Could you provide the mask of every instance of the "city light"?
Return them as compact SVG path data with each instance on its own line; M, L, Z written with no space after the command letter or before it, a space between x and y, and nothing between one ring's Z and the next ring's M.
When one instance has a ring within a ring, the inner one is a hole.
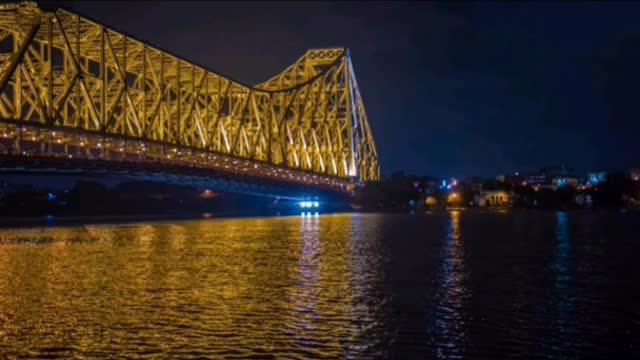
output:
M205 189L200 195L201 198L205 199L209 199L214 197L215 196L214 192L208 189Z
M460 201L460 197L458 193L454 192L453 192L448 195L447 200L448 203L457 203Z
M319 202L315 201L314 202L308 201L303 201L299 203L299 204L301 208L318 208L319 206Z

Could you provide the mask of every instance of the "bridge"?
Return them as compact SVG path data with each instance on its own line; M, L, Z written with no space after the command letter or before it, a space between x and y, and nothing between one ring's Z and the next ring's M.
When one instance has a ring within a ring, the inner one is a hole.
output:
M150 178L166 176L200 176L206 182L218 179L236 184L251 184L251 191L270 193L301 187L346 192L358 183L379 180L378 156L348 48L310 49L281 73L258 85L246 85L89 19L63 9L52 12L43 11L33 1L0 5L0 168L25 171L34 169L58 171L113 171Z

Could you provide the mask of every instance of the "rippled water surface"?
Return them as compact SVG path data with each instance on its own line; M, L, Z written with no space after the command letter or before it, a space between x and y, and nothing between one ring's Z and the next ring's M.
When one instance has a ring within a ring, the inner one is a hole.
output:
M419 215L329 215L323 216L167 222L115 225L94 225L40 229L0 230L0 353L10 358L282 358L475 358L640 358L640 215L632 213L477 212L465 211Z

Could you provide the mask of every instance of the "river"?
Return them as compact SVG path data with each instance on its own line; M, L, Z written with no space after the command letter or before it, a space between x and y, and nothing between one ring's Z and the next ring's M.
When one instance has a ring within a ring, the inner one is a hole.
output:
M287 358L413 359L446 358L490 359L503 358L640 358L640 235L640 214L631 212L552 212L515 210L511 211L455 211L413 215L397 214L356 214L104 224L35 228L0 229L0 353L9 358Z

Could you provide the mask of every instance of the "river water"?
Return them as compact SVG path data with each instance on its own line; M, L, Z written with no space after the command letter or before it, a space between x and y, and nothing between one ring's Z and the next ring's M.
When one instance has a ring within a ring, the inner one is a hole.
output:
M482 359L511 358L640 358L640 214L629 212L545 212L513 210L501 212L455 211L418 215L347 214L295 217L231 219L17 229L0 229L0 353L9 358L301 358L393 358L400 359L459 358Z

